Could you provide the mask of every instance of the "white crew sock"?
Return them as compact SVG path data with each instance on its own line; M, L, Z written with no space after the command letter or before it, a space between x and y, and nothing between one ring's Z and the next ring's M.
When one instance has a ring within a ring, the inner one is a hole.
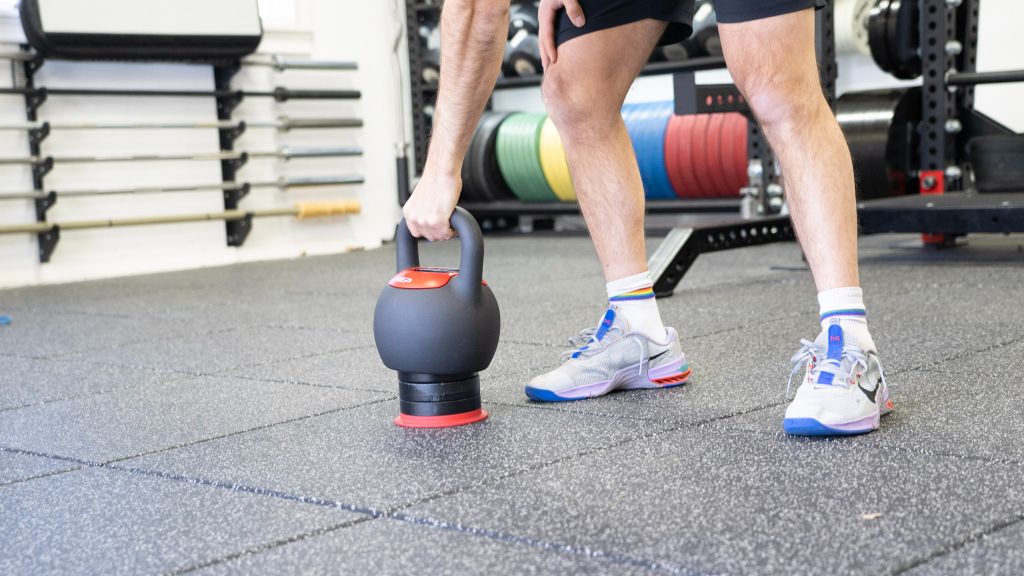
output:
M827 330L829 325L836 323L840 325L844 333L844 338L848 338L866 352L878 352L868 329L862 289L858 287L844 287L822 291L818 295L821 325L823 331Z
M615 307L620 315L625 317L632 331L643 334L657 343L662 343L666 341L666 333L652 288L653 283L649 272L645 272L608 282L606 288L610 305Z

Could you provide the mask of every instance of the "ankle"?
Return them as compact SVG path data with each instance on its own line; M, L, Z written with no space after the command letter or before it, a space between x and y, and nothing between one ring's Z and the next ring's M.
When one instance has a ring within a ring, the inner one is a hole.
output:
M615 307L619 315L625 319L631 331L642 334L656 343L664 342L666 338L665 330L652 288L653 284L649 273L645 272L608 282L606 286L610 306Z
M843 287L820 292L818 296L821 326L823 331L827 331L828 327L835 324L840 325L848 341L854 343L867 352L877 352L876 347L868 329L866 309L863 302L863 293L860 287Z

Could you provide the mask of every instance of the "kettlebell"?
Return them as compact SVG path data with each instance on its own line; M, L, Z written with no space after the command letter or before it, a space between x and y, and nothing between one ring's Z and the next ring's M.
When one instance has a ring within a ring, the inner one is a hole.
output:
M396 235L397 273L384 288L377 301L374 317L374 336L377 349L385 366L398 372L400 413L395 422L402 427L433 428L468 424L484 420L488 415L481 405L479 372L488 367L496 351L500 330L500 315L496 299L482 276L484 249L481 230L475 219L464 209L457 207L451 217L451 226L458 234L461 252L459 268L420 267L417 241L410 233L404 219L399 223Z

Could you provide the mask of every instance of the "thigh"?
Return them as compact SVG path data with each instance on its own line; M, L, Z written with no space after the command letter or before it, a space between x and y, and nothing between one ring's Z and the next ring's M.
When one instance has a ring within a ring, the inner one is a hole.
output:
M747 22L777 16L810 8L821 8L825 6L826 0L712 0L715 10L717 22L729 24Z
M817 68L814 37L815 30L813 9L808 9L737 23L719 23L719 31L726 62L736 84L751 98L755 94L747 93L763 86L782 87L800 90L810 90L820 85Z
M545 82L553 80L564 87L575 93L582 93L596 100L617 102L621 104L633 81L646 63L651 53L667 27L667 22L651 19L644 19L623 25L596 31L565 41L557 49L557 59L545 73Z

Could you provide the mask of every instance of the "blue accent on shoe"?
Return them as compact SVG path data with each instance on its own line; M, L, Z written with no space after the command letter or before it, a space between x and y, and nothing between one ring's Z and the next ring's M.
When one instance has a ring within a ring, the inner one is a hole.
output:
M9 316L4 315L0 315L0 326L4 325L8 325L11 324L11 317Z
M614 323L615 316L615 310L612 308L608 308L594 337L594 340L599 341L603 338ZM581 352L588 349L588 345L585 345L571 355L573 359L578 358L581 354Z
M848 436L864 434L872 431L871 429L865 430L843 430L829 427L812 418L788 418L783 420L783 428L785 433L789 435L802 436Z
M832 385L834 381L834 373L828 372L821 370L823 371L819 371L819 375L816 383L822 385Z
M609 308L606 312L599 327L599 329L595 336L595 341L601 341L613 324L616 315L614 308Z
M859 316L863 317L866 316L866 311L863 309L842 309L828 312L820 315L820 320L824 320L836 316Z
M577 400L576 398L568 398L562 397L551 391L543 389L526 386L525 389L525 394L532 400L540 402L563 402Z
M838 324L831 324L828 329L828 341L826 359L841 362L844 342L844 337L842 327Z

